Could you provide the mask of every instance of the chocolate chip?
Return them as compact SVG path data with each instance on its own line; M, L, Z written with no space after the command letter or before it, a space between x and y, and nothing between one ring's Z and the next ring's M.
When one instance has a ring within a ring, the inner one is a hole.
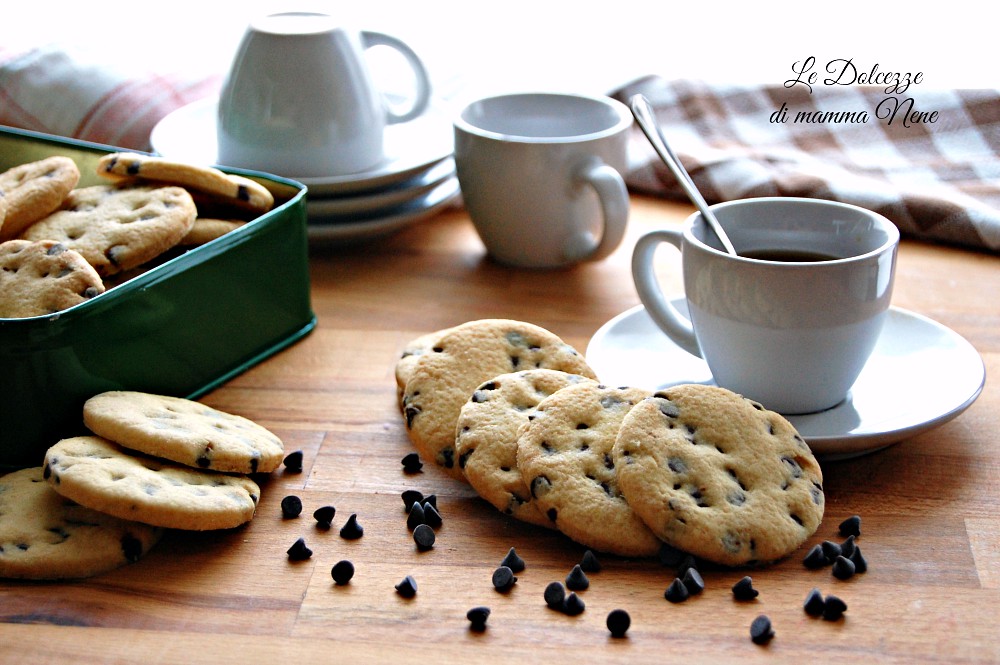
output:
M300 473L303 469L303 462L304 454L302 450L297 450L286 455L283 460L283 464L287 473Z
M735 583L732 588L732 592L735 599L741 601L747 601L754 600L760 593L752 587L752 578L749 576L745 576Z
M280 506L282 511L283 518L288 519L296 518L301 514L303 507L301 499L294 495L288 495L282 499Z
M818 588L813 588L808 594L803 606L805 612L811 616L819 616L823 614L825 607L825 602Z
M357 514L352 514L344 525L340 531L340 536L345 539L352 540L361 538L363 535L363 528L357 521Z
M589 580L579 564L576 564L566 578L565 582L566 588L572 591L582 591L589 588Z
M423 504L424 498L422 493L417 490L410 489L402 492L401 497L404 503L405 511L409 512L414 504L419 503Z
M833 576L839 579L844 580L848 579L855 574L855 564L850 560L841 555L836 558L832 567L832 572Z
M678 564L676 569L677 575L682 577L688 569L695 568L697 567L697 559L692 555L686 554Z
M423 503L432 505L435 509L439 509L438 508L437 498L435 494L430 494L423 498Z
M237 192L237 198L238 200L246 202L250 200L250 193L248 188L244 185L239 185Z
M544 591L544 598L547 606L553 609L561 609L565 601L566 596L565 589L561 582L551 582L546 587Z
M836 558L842 554L842 549L839 544L828 540L821 542L821 547L825 556L826 556L827 561L832 563Z
M404 456L401 461L404 473L411 474L417 473L421 471L423 464L418 453L413 452Z
M141 541L130 534L124 534L120 542L123 556L128 562L133 563L137 562L142 555L143 546Z
M679 603L689 599L690 593L684 583L680 578L675 578L665 591L664 596L667 600L673 603Z
M417 592L417 584L415 580L412 576L408 575L407 574L401 582L395 585L395 589L399 595L405 598L411 598L415 596Z
M691 595L696 595L702 592L705 587L704 581L698 570L692 567L686 570L682 578L682 583Z
M839 530L840 535L845 537L849 536L860 537L861 533L861 518L857 515L853 515L840 523Z
M821 568L829 565L830 561L827 557L821 545L817 544L812 547L803 561L804 565L809 568L814 569Z
M484 606L479 606L473 608L468 611L466 616L470 623L470 630L480 632L485 630L488 618L491 612L489 608Z
M424 523L433 528L437 528L441 526L443 522L440 514L435 507L429 502L425 502L423 505Z
M312 556L312 551L306 544L304 538L299 537L287 551L288 559L291 561L300 561L308 559Z
M612 636L616 638L623 638L630 626L631 621L628 612L622 609L614 609L608 615L606 621L606 625Z
M658 559L661 564L667 567L677 567L685 559L686 553L664 542L658 550Z
M332 522L334 518L336 511L335 507L331 505L327 505L319 508L313 512L313 516L316 521L319 528L328 529L332 526Z
M525 568L525 562L516 552L514 547L511 547L501 563L501 566L505 566L511 569L515 573L522 572Z
M433 548L436 538L434 530L428 524L419 524L413 531L413 539L419 551L427 551Z
M596 555L589 549L585 551L580 564L581 569L586 572L599 572L601 569L601 565Z
M565 599L562 608L563 613L569 616L576 616L584 612L585 608L585 604L583 600L578 597L576 593L571 592Z
M833 595L828 595L824 601L823 619L829 621L834 621L839 620L847 609L846 603L838 597Z
M514 574L512 569L505 565L501 565L492 573L492 583L495 589L500 592L506 592L510 590L518 580Z
M335 564L331 570L331 575L334 581L338 585L345 585L351 580L355 572L354 564L348 560L342 560Z
M851 559L856 548L855 536L849 535L841 545L841 556Z
M850 559L855 565L855 572L861 574L866 573L868 566L867 561L862 554L860 546L855 546L855 548Z
M408 514L407 521L407 526L410 530L414 530L417 526L425 524L425 512L422 503L414 503Z
M774 633L770 619L765 615L760 615L751 622L750 631L751 640L756 644L762 645L767 643L774 637Z

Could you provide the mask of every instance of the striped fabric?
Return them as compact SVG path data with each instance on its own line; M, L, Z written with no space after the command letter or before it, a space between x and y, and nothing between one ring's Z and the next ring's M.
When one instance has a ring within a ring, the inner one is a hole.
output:
M639 92L650 100L664 133L709 203L759 196L800 196L842 201L877 211L893 221L904 235L994 252L1000 251L1000 90L921 91L912 85L901 94L887 94L883 87L815 87L811 92L803 86L720 86L698 81L647 77L623 86L611 95L624 102ZM638 128L633 137L634 162L626 180L634 191L687 200L670 171L659 160Z

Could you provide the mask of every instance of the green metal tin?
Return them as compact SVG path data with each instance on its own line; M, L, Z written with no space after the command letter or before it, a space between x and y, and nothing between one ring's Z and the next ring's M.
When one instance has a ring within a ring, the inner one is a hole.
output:
M197 398L307 335L317 324L310 300L305 202L306 188L297 182L263 174L233 170L264 184L276 196L273 210L218 239L177 256L91 300L53 315L19 319L0 319L0 468L9 469L40 465L46 449L62 438L83 432L82 405L89 397L107 390L133 390ZM73 158L81 169L81 186L106 182L95 174L96 160L114 148L0 127L0 169L58 154Z

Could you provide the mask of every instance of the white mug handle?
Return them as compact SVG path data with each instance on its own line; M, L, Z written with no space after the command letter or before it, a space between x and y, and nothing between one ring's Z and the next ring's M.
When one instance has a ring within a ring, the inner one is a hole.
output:
M670 229L664 229L650 232L640 237L633 252L632 263L632 274L636 289L640 299L650 317L659 328L679 346L689 353L702 358L702 354L691 321L680 313L674 305L665 298L656 278L653 261L655 252L659 244L663 242L669 243L681 250L682 231Z
M361 36L365 50L374 46L386 46L392 48L401 54L412 68L416 78L416 95L409 109L403 112L398 112L392 109L390 105L386 104L386 123L393 124L409 121L421 115L427 108L429 104L431 93L430 79L424 64L414 51L408 45L396 38L383 33L371 31L362 31Z
M602 227L601 237L595 246L589 234L580 234L572 238L565 251L566 259L594 261L607 257L619 246L625 234L629 211L629 200L627 188L619 172L596 157L582 165L574 174L574 182L579 186L588 186L594 189L601 209Z

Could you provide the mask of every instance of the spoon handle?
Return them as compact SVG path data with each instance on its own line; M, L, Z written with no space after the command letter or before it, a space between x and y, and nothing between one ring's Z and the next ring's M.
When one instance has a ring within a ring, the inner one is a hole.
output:
M669 167L688 196L694 203L713 230L727 252L735 256L737 252L690 176L665 139L659 126L655 120L652 108L647 98L641 94L635 94L630 100L631 109L641 129L663 162Z

